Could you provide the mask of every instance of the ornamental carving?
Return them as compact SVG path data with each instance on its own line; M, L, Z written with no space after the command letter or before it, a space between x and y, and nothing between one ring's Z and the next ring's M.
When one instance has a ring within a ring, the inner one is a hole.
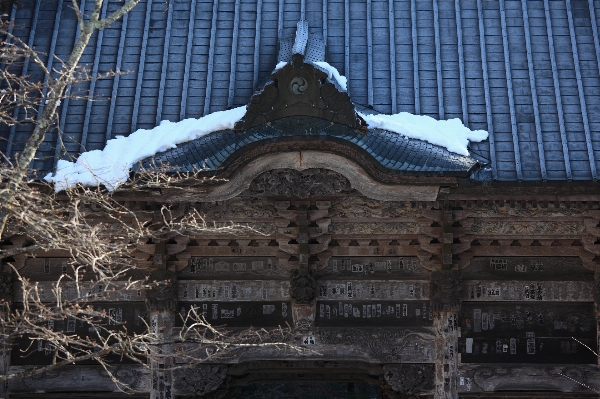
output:
M288 152L313 150L318 151L323 149L324 142L320 141L295 141L283 141L272 143L265 143L259 146L245 150L239 156L226 166L222 173L217 174L218 179L226 179L231 180L237 171L253 160L267 154ZM418 184L422 183L422 177L418 176L408 176L397 174L388 173L378 167L378 162L372 157L357 149L346 144L329 141L326 143L328 151L345 157L354 161L364 169L368 176L370 176L377 182L389 184ZM435 176L429 176L428 180L432 185L447 184L454 182L455 177ZM279 120L264 127L265 131L278 131L273 127L278 127L282 130L286 130L287 127L277 125L288 125L285 120ZM414 191L416 190L421 191L419 186L414 185L409 187Z
M235 197L231 199L220 203L209 202L211 203L201 203L197 209L200 213L209 218L221 219L225 218L271 218L278 214L273 202L264 198L248 197Z
M469 387L472 392L517 391L578 392L582 386L588 386L593 390L598 390L600 386L597 366L589 365L555 366L545 365L541 366L535 365L502 365L497 367L493 365L477 366L472 367L466 366L459 372L470 380L471 386Z
M432 311L456 311L460 309L461 303L461 298L460 294L461 286L461 272L454 270L440 270L432 272L432 281L435 293L431 298L430 302Z
M266 84L262 90L251 98L243 118L235 124L235 130L239 133L281 118L292 116L310 116L336 123L345 125L363 132L367 133L367 124L356 112L350 98L346 92L339 91L333 83L327 81L327 74L311 64L301 62L289 63L271 75L272 82Z
M177 277L174 272L166 270L157 270L150 274L148 282L151 289L146 298L146 306L149 311L175 311L177 307L178 292Z
M391 386L394 391L400 391L408 397L410 395L424 393L433 389L433 384L435 368L433 364L400 364L396 365L384 365L383 369L385 381Z
M389 202L360 197L346 197L334 203L330 209L332 217L349 218L374 217L418 217L422 216L420 210L416 208L412 208L410 202Z
M474 207L470 210L471 216L478 217L509 216L534 217L547 216L584 216L589 213L587 208L580 208L572 207L568 208L562 204L559 208L551 207L541 207L539 206L533 207L531 203L527 203L524 207L514 207L493 205L488 207Z
M346 178L340 174L331 170L319 169L309 169L302 171L298 171L290 169L282 169L278 170L273 170L263 173L253 180L246 194L255 195L270 195L306 198L313 196L323 196L336 194L347 188L350 188L350 184Z
M189 368L177 369L173 371L174 388L176 395L193 395L200 397L218 389L227 377L227 367L222 365L199 365Z
M342 329L319 329L319 342L322 344L355 346L363 349L371 356L379 361L388 362L415 361L434 361L433 357L432 342L435 339L433 334L421 332L415 332L407 329L399 330L386 329L382 328L372 329L350 328Z
M303 268L299 269L292 270L290 293L291 298L298 304L311 304L316 298L317 283L316 280L316 271L313 269Z
M420 230L419 224L415 222L379 223L381 222L362 222L356 223L346 222L330 223L330 232L340 234L418 234Z
M530 221L510 221L506 222L486 222L474 223L471 227L471 232L481 234L523 235L572 235L581 234L584 229L584 225L579 222L552 222Z

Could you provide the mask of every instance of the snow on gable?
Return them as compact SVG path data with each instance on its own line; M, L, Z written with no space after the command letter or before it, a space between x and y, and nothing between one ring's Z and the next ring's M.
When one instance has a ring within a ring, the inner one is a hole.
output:
M74 187L78 184L86 186L95 186L102 184L111 192L117 189L119 185L127 181L132 166L141 160L166 150L174 148L179 144L193 140L215 131L235 128L234 124L244 116L246 109L246 105L229 110L216 112L197 119L193 118L186 119L179 122L162 121L159 126L152 129L140 129L134 132L127 137L119 136L108 141L104 149L85 152L74 162L63 160L58 161L56 172L45 176L46 181L54 183L57 192Z

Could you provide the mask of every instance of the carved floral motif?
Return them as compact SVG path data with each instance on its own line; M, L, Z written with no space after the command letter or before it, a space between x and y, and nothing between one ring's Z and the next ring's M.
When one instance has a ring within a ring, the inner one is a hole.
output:
M273 202L263 198L247 197L235 197L220 204L212 202L208 203L202 203L198 210L202 214L209 218L221 219L224 218L269 218L277 215L277 211Z
M498 222L486 222L474 223L471 227L471 232L481 234L525 235L538 235L551 234L555 235L566 234L572 235L582 233L584 229L583 223L571 221L567 222L516 221L500 221Z
M418 234L420 229L419 224L414 222L401 222L391 223L369 222L361 222L357 223L345 222L335 222L330 225L330 232L340 234Z
M456 311L460 309L461 303L461 299L459 291L461 290L461 272L454 270L437 270L432 273L432 280L436 293L431 298L430 302L432 311Z
M430 391L433 387L433 379L435 368L433 364L400 364L396 365L384 365L384 377L386 382L391 386L393 390L401 392L408 395L414 394L418 394L424 391Z
M190 368L177 369L173 371L174 387L177 395L193 395L200 397L218 389L225 379L227 374L227 367L222 365L200 365Z
M320 169L308 169L303 171L299 171L288 169L281 169L279 170L272 170L259 175L251 184L248 190L248 194L257 195L266 194L270 195L287 196L303 198L307 198L311 196L323 196L336 194L351 186L347 179L338 173L330 170Z
M421 217L421 212L416 208L412 208L409 202L391 202L375 200L361 197L346 197L334 203L330 209L333 217L349 218L372 217Z
M316 271L313 269L302 268L293 270L291 278L290 297L298 304L311 304L316 298L317 283L316 280Z
M572 207L568 208L563 205L558 208L552 207L546 207L546 208L539 206L533 207L529 202L523 207L514 207L493 205L488 207L473 207L470 211L472 216L479 217L508 216L536 217L543 216L584 216L588 214L588 208L578 208Z
M431 343L434 339L433 335L419 332L419 333L405 329L401 330L381 329L383 328L373 329L346 328L342 329L319 329L319 342L323 344L342 345L350 345L365 349L374 357L379 360L385 362L398 362L415 355L420 358L426 357L433 362L433 353L426 348L431 348Z

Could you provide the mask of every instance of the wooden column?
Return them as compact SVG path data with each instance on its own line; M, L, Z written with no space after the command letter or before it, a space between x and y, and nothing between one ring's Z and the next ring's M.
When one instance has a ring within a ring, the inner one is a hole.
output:
M147 296L146 303L149 314L151 331L160 341L169 342L173 334L177 304L177 278L175 273L162 268L151 273L149 282L156 285ZM151 374L150 399L173 399L172 388L173 383L170 369L173 362L173 358L167 355L174 353L170 344L162 344L153 348L157 356L150 360ZM160 251L165 245L156 244L157 252L155 256L155 263L164 263L164 249Z
M458 397L457 381L458 377L458 350L458 316L456 312L434 312L434 327L436 335L435 348L435 388L434 399L453 399Z
M0 297L4 302L12 303L13 299L13 282L12 273L9 271L0 272ZM10 346L5 340L3 346L0 346L0 374L6 374L10 365L10 356L11 358ZM0 398L8 398L8 382L0 382ZM1 310L3 319L6 319L6 309L2 308Z
M296 221L290 219L290 226L296 225L298 230L296 239L292 239L289 243L297 245L297 254L292 254L291 259L296 259L299 268L292 270L290 286L290 295L292 298L292 313L295 327L300 327L307 331L315 326L316 298L316 273L315 269L310 267L309 262L310 255L309 240L309 226L310 222L308 213L308 209L310 205L310 201L297 201L289 208L297 208L286 217L291 217L295 213Z

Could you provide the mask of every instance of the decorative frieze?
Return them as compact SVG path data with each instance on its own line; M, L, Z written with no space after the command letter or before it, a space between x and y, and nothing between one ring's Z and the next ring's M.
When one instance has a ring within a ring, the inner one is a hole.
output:
M334 234L347 235L372 235L413 234L417 234L421 231L419 223L413 222L393 222L389 223L375 222L358 222L354 223L348 222L332 222L330 226L329 231Z
M525 202L516 206L506 203L502 206L495 204L491 204L487 206L474 206L467 210L455 211L455 216L459 219L467 217L508 217L512 216L523 217L561 217L584 216L594 212L586 207L567 206L564 202L559 203L557 207L553 202L549 206L543 207L539 202L535 205L531 202Z
M410 202L406 201L402 202L389 201L382 201L371 199L367 197L344 197L334 202L330 210L331 217L338 218L395 218L399 217L406 218L415 218L427 215L428 217L431 212L422 208L413 207Z
M331 170L319 169L309 169L301 171L290 169L280 169L269 171L261 174L252 181L249 187L243 195L260 196L268 195L304 198L308 198L312 196L325 196L337 194L346 189L350 189L350 183L345 177L338 173Z
M498 221L494 222L480 222L471 224L471 233L476 234L509 235L576 235L580 234L584 231L584 227L583 223L574 221Z
M346 328L342 329L326 328L319 328L317 344L330 345L339 345L343 348L357 347L367 352L369 356L381 362L409 362L434 363L434 352L432 343L434 339L432 332L425 329L408 329L380 328L375 329L363 328Z
M197 204L196 209L200 214L210 219L222 219L226 220L231 219L256 218L259 219L277 217L277 210L274 201L261 197L235 197L222 202L205 202Z

